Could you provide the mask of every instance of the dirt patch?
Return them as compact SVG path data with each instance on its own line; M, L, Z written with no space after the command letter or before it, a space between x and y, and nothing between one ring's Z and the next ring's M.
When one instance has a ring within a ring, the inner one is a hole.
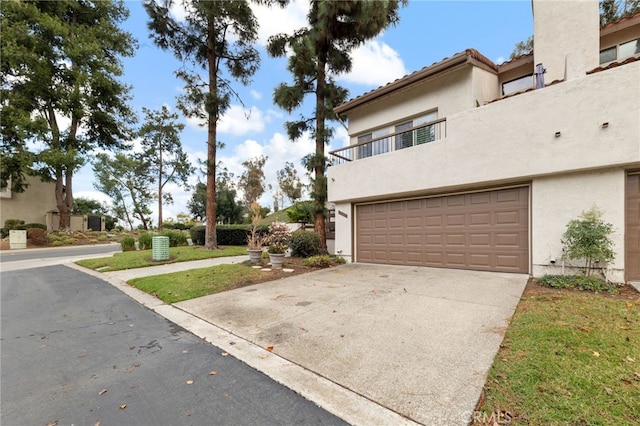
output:
M256 265L251 264L249 260L243 263L246 265L251 266L261 266L265 269L272 269L269 271L264 271L258 279L252 279L251 283L247 284L253 284L270 281L291 276L300 275L319 270L324 268L313 268L302 265L304 258L286 257L282 269L274 269L270 268L269 261L268 259L262 259L262 262Z
M563 294L577 294L592 295L596 297L604 297L617 300L640 301L640 293L633 287L627 284L620 287L618 293L601 292L597 293L575 289L560 289L542 286L538 283L538 279L534 278L529 278L523 294L523 296L557 295L559 296Z

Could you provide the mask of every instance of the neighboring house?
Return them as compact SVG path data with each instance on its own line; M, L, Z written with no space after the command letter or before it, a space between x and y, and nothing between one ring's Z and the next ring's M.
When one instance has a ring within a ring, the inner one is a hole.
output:
M534 53L497 65L471 48L337 106L334 111L347 122L351 145L331 152L333 164L328 170L328 200L335 204L336 251L349 261L526 273L534 276L561 272L562 236L568 222L595 205L604 212L604 219L614 225L615 261L606 268L607 277L615 282L640 279L640 14L600 28L598 1L553 1L533 0Z
M0 191L0 227L3 227L6 220L13 219L22 220L26 223L38 223L50 226L50 224L45 223L45 216L48 211L57 210L57 205L55 197L55 182L43 182L39 177L25 175L28 186L24 192L12 192L9 185Z
M59 229L59 215L55 195L55 182L43 182L39 177L25 175L28 186L23 193L12 192L9 185L0 188L0 227L4 227L5 221L11 219L23 220L25 224L34 223L44 224L50 229ZM71 230L87 231L89 229L101 231L105 229L105 220L103 216L71 215Z

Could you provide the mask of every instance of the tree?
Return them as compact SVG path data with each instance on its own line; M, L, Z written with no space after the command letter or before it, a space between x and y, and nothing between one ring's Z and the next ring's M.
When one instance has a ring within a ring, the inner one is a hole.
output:
M182 4L187 13L184 21L180 21L170 15L169 10L172 0L156 1L146 1L144 6L151 19L148 24L153 42L164 50L169 50L185 65L175 74L185 82L185 93L178 98L178 107L186 116L207 119L207 128L206 225L205 248L210 249L217 249L216 226L216 161L217 127L218 120L228 107L232 96L238 97L231 85L229 77L238 80L245 85L249 84L251 76L256 72L259 64L259 53L252 45L257 39L258 23L246 0L228 1L185 0ZM204 71L207 75L203 78L198 71Z
M129 88L117 80L123 73L120 57L133 55L136 43L129 33L122 31L118 25L128 17L128 11L120 0L60 0L55 2L41 1L1 1L1 96L3 100L0 122L0 132L2 136L2 182L10 178L14 190L24 190L24 172L34 172L46 178L55 180L55 193L61 228L68 229L73 205L73 176L94 148L120 148L130 135L130 128L135 118L127 105Z
M245 207L247 211L250 211L251 207L265 191L265 183L264 166L268 157L260 156L243 162L242 164L245 170L239 179L238 186L243 193Z
M359 1L355 0L336 1L326 0L312 0L310 11L307 17L308 26L295 31L293 35L279 34L269 38L267 49L270 55L276 57L288 57L288 68L293 78L293 84L280 83L274 91L274 102L289 113L302 106L306 94L315 95L315 104L314 115L310 117L302 117L297 121L284 123L289 137L294 141L299 139L305 131L309 131L315 140L315 153L307 160L307 166L314 174L315 229L321 240L321 251L326 253L325 206L327 196L325 172L327 163L325 152L325 146L332 136L332 129L326 126L325 120L336 120L333 108L346 100L348 92L336 84L332 76L350 71L351 67L350 51L374 37L390 25L399 22L398 10L401 4L406 4L406 0Z
M584 260L586 275L590 275L597 262L603 266L608 262L614 260L615 256L613 249L613 242L610 237L613 231L613 225L602 220L603 213L595 207L583 213L578 217L580 218L569 221L567 228L563 235L563 256L565 259Z
M513 51L510 55L511 60L521 56L526 55L533 53L533 47L534 49L533 42L534 44L533 36L529 36L525 41L518 42L515 46Z
M611 22L615 22L624 17L628 17L640 12L640 0L600 0L600 20L601 26L604 26Z
M163 219L162 214L163 202L172 203L171 194L164 192L165 186L169 183L181 184L188 189L188 179L194 170L188 159L187 155L183 150L179 135L184 128L184 124L177 122L178 115L170 112L166 106L162 106L162 110L154 111L144 108L145 122L139 130L139 134L142 138L143 151L140 160L148 163L148 173L153 174L156 180L157 186L158 214L158 229L162 228Z
M298 175L298 173L293 164L289 162L285 162L285 167L277 172L277 179L279 187L282 192L289 200L291 204L295 204L302 196L302 188L303 186Z
M114 204L113 210L115 216L126 221L132 230L134 218L140 220L143 229L149 229L151 222L150 216L151 212L149 205L155 198L155 194L149 189L153 182L153 177L146 172L147 165L134 156L128 156L122 153L117 153L113 158L107 154L100 152L92 165L96 180L93 187L111 197Z
M233 224L234 223L242 223L243 219L243 206L237 200L237 192L232 182L224 177L230 176L227 174L219 174L216 186L217 186L216 196L217 214L216 220L221 223ZM195 190L190 201L188 203L189 210L194 218L201 221L206 215L206 198L207 196L206 185L200 182L195 185Z

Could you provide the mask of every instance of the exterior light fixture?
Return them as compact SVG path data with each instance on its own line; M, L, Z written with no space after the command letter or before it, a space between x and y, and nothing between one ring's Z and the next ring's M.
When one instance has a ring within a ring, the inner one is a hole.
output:
M609 122L604 122L601 124L601 128L606 129L604 128L608 128L609 124Z
M560 131L556 131L554 136L557 138L561 136L561 132Z

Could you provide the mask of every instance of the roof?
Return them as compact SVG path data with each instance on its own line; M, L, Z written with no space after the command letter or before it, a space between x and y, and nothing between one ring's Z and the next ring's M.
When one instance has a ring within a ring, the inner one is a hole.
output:
M613 62L604 66L600 66L590 71L587 71L586 74L591 74L599 72L618 67L619 66L628 64L633 62L640 61L640 57L629 57L625 59L625 60L617 62Z
M335 114L341 114L358 106L398 90L412 85L423 80L450 70L461 65L473 65L494 73L498 74L498 66L475 49L467 49L450 57L414 72L378 88L365 93L357 97L343 103L334 108Z
M640 12L633 15L623 17L617 21L608 23L600 29L600 34L601 36L605 35L636 25L640 23Z

